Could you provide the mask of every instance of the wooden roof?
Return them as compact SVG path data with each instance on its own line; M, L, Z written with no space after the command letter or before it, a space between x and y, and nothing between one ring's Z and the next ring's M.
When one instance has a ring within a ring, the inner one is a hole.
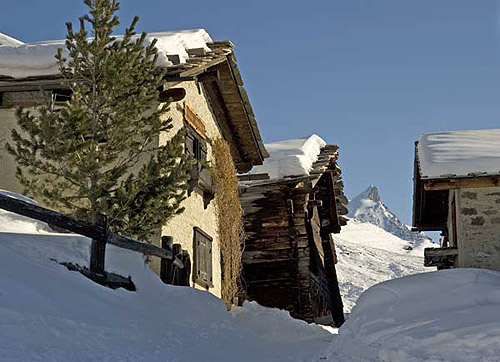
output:
M338 146L334 145L326 145L320 152L317 161L313 164L311 172L307 175L283 178L278 180L266 180L264 175L251 175L253 179L260 179L242 187L240 198L245 215L251 214L257 212L262 208L262 203L258 201L266 198L266 193L276 191L285 188L291 188L303 193L308 194L315 191L318 182L325 173L331 173L334 180L334 188L339 226L345 225L347 220L344 216L348 214L347 206L348 202L343 190L344 186L341 176L341 170L337 163L338 155ZM246 175L239 178L245 181Z
M264 146L250 102L248 95L243 86L243 81L237 65L234 53L234 45L229 41L223 41L206 44L211 48L209 52L202 48L188 50L189 58L185 63L180 63L175 55L168 58L174 65L167 67L166 88L184 81L194 81L202 85L218 121L224 137L231 146L231 151L237 170L241 173L249 171L253 165L261 165L265 157L269 156ZM63 88L61 76L43 76L39 77L13 78L0 77L0 92L40 90L40 88L51 89L58 89Z

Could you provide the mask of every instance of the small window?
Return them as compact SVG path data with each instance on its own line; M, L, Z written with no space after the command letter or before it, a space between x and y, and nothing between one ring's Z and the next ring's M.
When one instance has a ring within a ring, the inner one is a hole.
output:
M194 270L193 276L194 282L208 289L208 288L213 286L212 267L212 238L200 229L196 227L194 229Z
M185 126L186 131L185 142L185 146L186 154L192 155L196 160L203 161L207 161L207 148L206 141L202 139L200 135L190 126L187 123Z

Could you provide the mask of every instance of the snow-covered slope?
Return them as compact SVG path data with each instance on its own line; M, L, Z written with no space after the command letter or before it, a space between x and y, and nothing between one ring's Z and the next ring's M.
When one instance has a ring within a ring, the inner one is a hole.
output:
M334 235L336 250L338 258L338 262L336 266L340 289L343 300L345 313L349 313L356 303L358 298L366 289L380 282L412 274L427 272L432 270L423 266L423 248L433 246L429 240L413 246L412 250L405 249L408 242L372 224L351 219L342 229L340 233Z
M345 313L349 313L364 290L380 282L413 274L421 273L433 270L423 266L423 258L424 248L435 246L423 233L414 233L390 211L382 201L375 186L371 186L349 202L349 213L350 219L347 225L343 227L340 233L334 235L335 242L338 259L337 270L340 288L345 308Z
M383 202L380 197L376 187L372 185L350 201L348 206L349 212L348 216L359 221L371 223L396 236L404 240L409 241L408 246L412 247L417 245L430 239L423 233L412 232L409 227L400 220Z
M109 245L106 252L106 270L132 276L138 291L113 290L97 285L76 272L71 272L57 263L63 261L88 265L90 240L76 235L53 233L37 224L0 210L0 361L215 361L219 362L240 361L301 361L308 360L331 341L332 335L320 327L290 318L288 312L261 307L255 303L249 303L228 313L223 302L209 293L186 287L176 287L163 284L144 263L141 255ZM9 226L4 229L4 221Z

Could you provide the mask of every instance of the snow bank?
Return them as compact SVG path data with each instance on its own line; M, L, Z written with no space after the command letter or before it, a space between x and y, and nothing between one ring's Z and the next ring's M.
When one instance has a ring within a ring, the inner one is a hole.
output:
M223 302L209 293L190 288L165 285L144 263L142 255L109 245L106 252L106 270L132 277L138 292L109 289L96 284L76 272L71 272L56 262L71 262L88 266L90 239L72 234L45 233L25 233L27 222L7 213L3 217L6 221L11 217L8 229L0 221L0 264L2 268L0 275L0 360L11 361L224 361L307 361L319 350L324 350L331 341L332 335L320 327L291 319L286 312L262 307L250 302L228 314Z
M461 177L471 175L488 175L500 173L500 129L492 129L488 130L474 130L442 132L422 135L419 140L418 149L421 176L425 179L452 177Z
M59 70L55 57L58 48L65 50L65 40L59 40L28 44L10 42L5 46L0 46L0 75L18 78L33 76L45 76L58 74ZM149 33L146 39L146 45L153 41L153 39L157 39L156 46L159 52L158 62L158 66L166 67L174 64L168 59L167 55L175 55L179 56L180 62L185 63L188 57L187 49L200 48L210 51L207 44L213 41L204 29L196 29L194 30L185 30L166 32ZM0 44L3 40L0 36Z
M271 157L265 159L263 165L253 167L249 174L255 174L268 173L271 179L280 179L285 177L307 175L311 171L313 163L317 160L320 151L326 144L325 140L314 134L308 137L270 143L264 144Z
M419 361L475 362L498 361L500 352L500 272L475 269L455 269L405 277L379 284L371 288L362 295L348 320L340 330L329 349L328 361L343 361L342 356L348 356L356 361L414 362Z

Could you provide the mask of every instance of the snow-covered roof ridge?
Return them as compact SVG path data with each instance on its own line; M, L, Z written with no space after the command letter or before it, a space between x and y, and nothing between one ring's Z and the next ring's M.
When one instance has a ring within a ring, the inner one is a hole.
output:
M249 174L260 174L267 173L271 180L295 176L309 175L313 167L314 162L316 162L321 151L327 144L322 138L315 134L306 137L274 142L264 144L269 153L270 157L264 160L263 165L253 167Z
M0 33L0 47L7 46L18 46L24 44L23 42L19 41L19 40L2 33Z
M488 129L484 130L470 130L452 131L424 134L420 138L417 148L420 171L422 179L449 178L469 177L480 175L496 175L500 174L500 129Z
M0 76L7 76L15 78L22 78L32 76L49 76L59 74L59 69L55 57L58 48L64 48L65 40L56 40L54 41L46 41L35 43L25 43L19 42L19 44L11 43L6 46L0 46ZM156 45L158 52L158 58L157 65L160 67L167 67L175 64L168 58L173 55L178 56L179 62L183 65L189 57L188 50L203 48L207 53L211 51L207 44L212 42L210 35L203 29L184 30L159 32L148 33L146 39L146 45L157 39ZM123 36L117 35L118 39Z

